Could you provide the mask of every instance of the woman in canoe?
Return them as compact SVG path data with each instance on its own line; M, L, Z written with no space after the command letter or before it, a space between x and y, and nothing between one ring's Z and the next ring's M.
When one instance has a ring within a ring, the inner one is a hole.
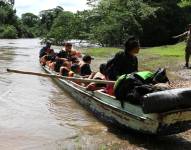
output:
M124 51L121 51L117 53L116 54L113 58L108 61L106 65L106 77L109 81L110 80L116 81L118 77L124 74L129 74L133 72L137 72L138 70L138 60L136 56L139 52L140 48L139 40L134 37L130 37L125 43L125 46ZM114 95L113 90L113 85L108 85L106 89L106 93L111 94L109 95Z
M124 51L121 51L117 53L116 54L113 58L108 61L106 65L106 72L109 80L114 80L114 81L121 75L126 74L130 74L130 73L138 71L138 60L136 56L135 56L138 52L139 54L140 46L139 41L134 37L130 37L125 43L125 47Z

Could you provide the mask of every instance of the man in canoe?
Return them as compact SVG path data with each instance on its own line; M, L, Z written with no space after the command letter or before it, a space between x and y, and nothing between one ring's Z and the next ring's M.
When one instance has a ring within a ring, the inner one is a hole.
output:
M39 58L42 58L45 54L46 56L47 52L50 48L52 43L49 41L47 41L46 46L41 49L39 53Z
M187 36L186 46L185 51L185 66L183 67L187 68L191 68L189 66L189 60L191 53L191 24L188 25L189 30L179 35L175 36L172 37L174 38L178 38Z
M72 43L67 42L63 44L65 45L64 46L62 50L58 53L58 57L63 58L67 58L69 60L73 57L81 57L81 53L79 51L75 50L72 49Z
M125 43L125 47L124 51L121 51L117 53L114 57L107 62L106 67L106 73L109 80L114 80L114 81L121 75L126 74L130 74L130 73L138 71L138 60L136 56L134 55L137 54L139 52L140 46L139 41L134 37L130 37Z
M55 67L55 71L59 72L60 68L65 61L72 61L72 58L75 57L80 57L81 55L79 51L73 50L72 49L72 43L67 42L67 43L64 44L64 48L57 54Z

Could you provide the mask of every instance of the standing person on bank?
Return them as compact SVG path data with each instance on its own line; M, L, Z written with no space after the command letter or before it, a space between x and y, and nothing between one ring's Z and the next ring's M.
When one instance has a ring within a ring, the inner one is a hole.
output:
M124 51L121 51L117 53L116 54L113 58L108 61L106 65L106 74L109 80L117 80L118 77L124 74L129 74L133 72L137 72L138 70L138 60L135 54L139 53L140 47L139 41L135 37L131 37L125 42L125 46Z
M191 53L191 24L188 25L189 30L179 35L175 36L172 37L174 38L178 38L187 36L186 46L185 51L185 66L183 67L187 68L191 68L189 66L189 60Z

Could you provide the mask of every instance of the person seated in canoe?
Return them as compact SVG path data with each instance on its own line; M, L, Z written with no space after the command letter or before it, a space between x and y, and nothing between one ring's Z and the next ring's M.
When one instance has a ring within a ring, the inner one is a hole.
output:
M71 71L73 71L75 75L79 75L80 73L80 65L77 63L73 63L71 66Z
M66 42L65 44L64 42L64 47L62 49L58 54L58 57L63 58L67 58L69 60L73 57L81 57L81 53L78 51L73 49L72 47L72 43Z
M49 64L55 61L57 53L55 53L53 49L50 49L50 50L46 56L45 54L46 64L47 66L51 65Z
M87 76L87 78L90 74L91 76L92 71L90 67L91 61L95 58L93 58L89 55L85 55L84 57L83 55L82 62L80 62L80 75L83 76Z
M133 72L137 72L138 70L138 60L136 56L139 52L140 48L139 40L134 37L131 37L125 42L124 47L125 45L124 51L121 51L115 54L115 56L107 62L106 67L106 72L109 80L114 80L114 81L120 76L124 74L129 74Z
M57 54L56 58L56 62L54 67L54 71L59 72L60 70L60 68L66 60L67 62L68 60L69 55L68 55L72 48L72 44L70 43L64 43L64 48Z
M46 54L40 58L40 61L41 65L45 66L45 65L49 66L48 65L50 61L54 61L56 57L56 55L53 49L47 49L46 52Z
M101 64L99 68L99 72L93 73L87 78L91 79L102 80L106 80L105 75L105 70L106 64ZM91 90L92 91L105 88L106 86L106 84L98 84L94 82L91 83L86 86L87 91L88 90Z
M79 52L72 50L72 44L68 42L64 44L64 48L57 54L55 67L55 71L58 72L61 66L64 62L65 61L72 61L70 60L74 57L77 57L81 55Z
M124 51L121 51L115 54L115 56L107 62L106 67L106 77L109 81L110 80L116 81L118 77L124 74L129 74L133 72L137 72L138 70L138 60L136 56L139 52L140 48L139 40L134 37L131 37L125 42L124 47ZM107 94L114 95L113 90L113 84L112 86L111 84L107 86L106 91Z
M47 41L46 44L46 46L41 49L39 53L39 58L43 58L42 57L47 54L47 52L50 48L52 43L49 41Z
M72 56L70 60L72 64L79 64L80 62L79 58L75 56L73 56L73 58Z
M60 75L65 76L67 76L72 77L74 73L75 72L71 71L71 63L69 61L65 61L61 67L60 68Z

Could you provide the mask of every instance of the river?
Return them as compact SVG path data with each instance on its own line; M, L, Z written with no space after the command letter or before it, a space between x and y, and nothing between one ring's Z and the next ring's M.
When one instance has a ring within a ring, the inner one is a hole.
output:
M108 125L98 119L90 112L86 110L52 81L52 79L35 76L7 73L6 68L18 69L23 70L39 72L43 72L38 62L38 56L39 50L42 46L38 39L19 39L15 40L0 40L0 119L0 149L5 150L34 150L51 150L74 149L94 149L98 150L113 149L128 149L132 150L155 149L191 149L191 130L177 135L162 137L155 137L134 133L130 131L122 131L114 127ZM59 50L58 46L54 48Z

